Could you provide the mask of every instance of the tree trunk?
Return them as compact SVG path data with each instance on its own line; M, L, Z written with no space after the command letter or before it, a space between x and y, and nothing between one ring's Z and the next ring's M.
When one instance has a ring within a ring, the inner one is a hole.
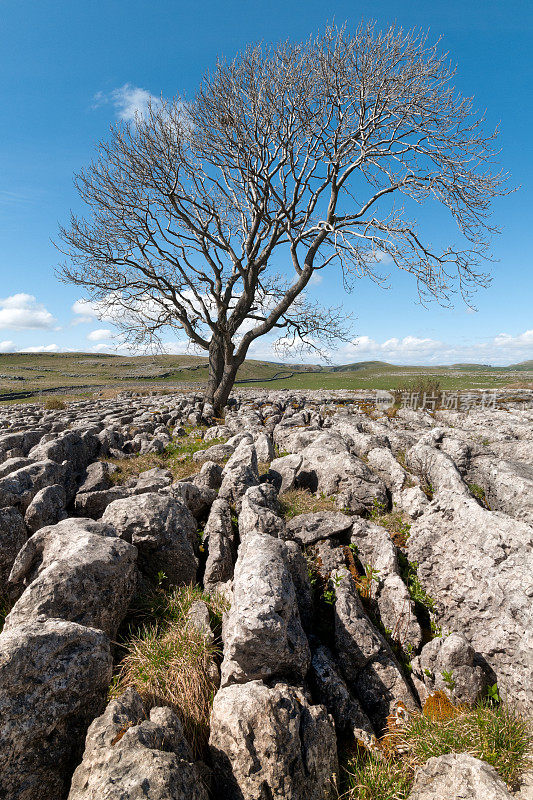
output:
M210 342L209 351L209 370L207 386L204 395L204 402L210 404L215 408L215 396L223 377L225 364L224 353L224 348L222 340L214 337ZM214 411L218 414L216 407Z
M233 363L225 364L222 377L214 396L214 402L215 414L220 417L226 405L235 381L238 369L243 361L232 360Z

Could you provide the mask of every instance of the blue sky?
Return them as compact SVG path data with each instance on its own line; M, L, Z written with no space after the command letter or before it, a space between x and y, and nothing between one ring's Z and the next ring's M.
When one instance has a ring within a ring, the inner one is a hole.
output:
M357 2L305 0L207 0L201 4L161 0L0 0L0 351L11 352L26 349L113 350L113 325L89 315L77 288L60 284L53 274L59 257L51 244L60 221L67 221L70 209L80 211L71 176L91 159L94 143L106 134L109 124L141 107L149 95L193 94L204 72L214 65L217 56L231 57L251 40L304 39L330 21L356 26L370 12L382 28L392 23L430 30L431 37L443 36L442 44L459 68L456 85L463 93L475 95L477 108L486 111L488 129L500 123L501 164L521 190L495 203L494 221L504 229L493 250L499 262L492 266L494 279L490 288L477 293L475 314L459 302L453 310L417 305L416 287L409 276L392 276L389 291L361 281L351 295L340 296L338 282L325 276L311 291L327 304L341 303L356 315L355 339L331 354L335 363L377 358L395 363L450 363L462 361L502 364L533 358L533 206L531 142L533 123L533 7L529 0L434 0L430 2ZM422 223L430 238L442 236L445 216L426 210ZM251 355L273 358L270 341L259 341ZM185 344L168 340L169 352L182 352Z

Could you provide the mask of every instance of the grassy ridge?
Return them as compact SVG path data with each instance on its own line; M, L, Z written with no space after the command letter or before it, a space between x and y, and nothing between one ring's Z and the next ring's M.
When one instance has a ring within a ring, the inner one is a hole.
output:
M207 380L207 361L205 357L184 355L137 356L133 357L85 353L72 353L48 354L0 354L0 395L3 399L26 392L75 391L82 395L103 387L114 388L201 388ZM506 367L494 367L458 364L448 367L424 367L398 366L379 361L359 362L341 366L294 365L248 359L239 370L238 385L244 387L262 386L274 389L393 389L401 387L422 376L437 379L442 389L469 389L511 386L533 386L533 361Z

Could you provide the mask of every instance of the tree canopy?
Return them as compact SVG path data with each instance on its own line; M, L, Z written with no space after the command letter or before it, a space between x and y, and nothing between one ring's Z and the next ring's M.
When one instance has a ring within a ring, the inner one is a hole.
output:
M226 403L237 372L254 340L276 330L281 346L301 345L313 348L348 337L351 324L340 308L324 308L309 299L306 289L314 273L338 267L347 290L360 278L379 279L382 258L413 276L420 296L448 302L455 291L467 299L474 289L489 282L482 263L489 257L491 200L505 192L505 178L495 167L494 133L486 133L484 119L474 111L472 99L460 96L453 86L454 70L443 53L423 35L392 28L382 33L369 23L354 31L332 27L302 43L251 46L230 62L221 61L203 81L195 98L156 102L132 123L118 123L99 145L96 160L76 176L76 186L90 213L86 219L72 216L69 226L61 228L62 248L68 259L59 272L63 279L84 288L103 315L110 315L134 345L156 343L168 329L184 331L191 343L209 353L210 377L206 398L218 410ZM463 245L436 249L419 230L411 209L429 200L437 201L456 222Z

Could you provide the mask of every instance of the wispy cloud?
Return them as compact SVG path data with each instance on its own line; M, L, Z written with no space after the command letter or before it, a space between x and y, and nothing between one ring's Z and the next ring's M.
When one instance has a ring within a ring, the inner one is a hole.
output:
M100 341L108 339L113 336L113 332L109 329L97 329L92 331L86 336L89 341L101 342Z
M36 353L59 352L63 349L56 344L51 344L47 345L43 345L33 346L21 349L16 352L22 353Z
M411 335L390 338L383 341L378 341L366 335L357 336L351 341L340 345L338 349L328 351L331 362L338 364L360 361L380 360L400 365L443 365L461 362L470 363L481 363L502 366L533 358L533 329L514 336L502 333L483 341L472 341L468 343L455 344L430 338ZM249 357L277 361L309 363L316 363L320 360L315 353L302 354L294 350L294 357L290 352L282 356L273 347L274 342L272 338L267 337L254 342L249 352Z
M52 314L46 309L44 305L38 302L35 296L24 293L19 293L0 300L0 329L11 329L15 330L34 329L57 329L57 323Z
M161 105L161 100L156 96L146 89L132 85L131 83L128 83L107 93L101 91L94 95L92 107L95 109L107 104L111 104L115 109L118 118L127 121L133 121L137 115L142 116L146 116L150 104L154 107Z

